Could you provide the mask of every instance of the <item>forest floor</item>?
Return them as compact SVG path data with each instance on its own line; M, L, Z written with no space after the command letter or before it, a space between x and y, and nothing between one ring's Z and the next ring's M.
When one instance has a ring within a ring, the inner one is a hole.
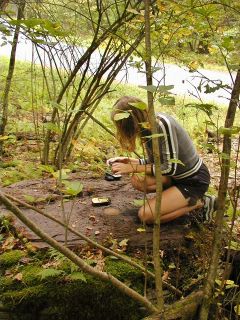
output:
M142 225L137 216L138 206L137 202L141 202L143 198L143 194L133 189L130 183L129 177L124 176L118 181L106 181L103 177L93 178L93 172L78 172L69 174L70 181L80 181L83 185L83 190L78 196L70 198L63 198L56 186L56 179L50 178L31 180L25 180L1 189L7 194L11 195L40 209L63 222L68 220L68 225L75 230L97 241L103 242L110 241L108 242L120 241L124 239L130 239L133 246L144 247L141 234ZM45 217L33 210L21 207L21 209L28 217L33 222L50 236L62 243L66 241L65 228L53 221ZM173 222L164 225L162 229L162 240L179 242L183 236L181 229L183 224L187 225L186 218L181 218ZM17 219L14 218L14 223L17 229L21 231L36 247L46 247L47 245ZM214 171L214 160L210 154L206 160L212 174L212 188L216 188L219 182L219 174ZM68 245L75 246L84 242L79 237L69 232L67 233L67 241ZM92 199L98 197L109 197L111 202L107 205L97 206L92 205ZM236 222L236 229L240 236L240 223L238 219ZM1 205L1 214L9 214L9 212ZM230 176L230 185L234 183Z
M61 196L56 188L56 179L34 180L30 180L19 182L4 188L4 192L26 202L26 198L30 197L35 199L35 205L45 212L62 221L68 217L70 227L92 238L99 239L107 239L114 236L114 227L124 229L128 234L129 219L134 219L137 223L137 208L134 204L134 200L142 199L142 194L133 189L129 183L129 180L126 176L119 181L112 182L104 180L104 177L100 178L93 178L88 174L80 175L79 173L71 174L71 180L80 181L83 185L83 190L79 196L61 201ZM65 241L64 228L58 224L29 209L21 208L28 217L53 238L61 242ZM100 206L94 206L91 199L97 197L107 197L111 199L111 204ZM26 229L27 238L39 246L46 246L33 233ZM76 244L81 242L77 236L69 233L67 238L68 244ZM25 227L17 220L15 220L15 225L24 231ZM6 212L6 209L1 209L2 214ZM118 221L119 225L115 225L114 220Z

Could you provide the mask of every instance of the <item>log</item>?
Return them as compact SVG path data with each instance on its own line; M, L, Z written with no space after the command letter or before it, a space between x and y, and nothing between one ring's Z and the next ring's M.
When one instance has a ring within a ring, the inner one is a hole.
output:
M198 291L192 293L188 296L181 300L180 300L169 306L166 306L163 314L157 314L151 315L143 319L144 320L173 320L177 319L186 320L192 320L197 319L196 315L198 307L199 307L202 301L203 297L203 291Z

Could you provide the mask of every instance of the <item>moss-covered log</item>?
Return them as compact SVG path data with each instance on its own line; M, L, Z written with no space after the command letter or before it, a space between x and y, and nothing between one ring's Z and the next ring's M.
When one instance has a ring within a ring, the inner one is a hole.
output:
M38 319L45 320L54 319L68 320L77 319L91 320L93 319L100 320L104 319L109 320L115 319L124 320L137 320L142 318L146 312L145 310L140 308L139 304L130 299L120 292L110 284L95 278L79 271L73 271L71 262L63 257L59 259L58 263L54 270L50 268L51 273L46 273L47 268L40 265L39 257L34 258L26 265L22 262L17 250L13 250L12 255L16 254L17 258L13 261L8 252L1 255L2 260L1 269L2 275L0 278L0 300L11 315L11 319L23 320ZM142 292L143 288L143 274L124 262L107 258L104 262L104 269L128 284L138 292ZM42 257L42 261L50 259L47 255ZM95 262L89 260L89 263L94 264ZM20 279L16 274L21 275ZM6 269L8 276L5 275Z

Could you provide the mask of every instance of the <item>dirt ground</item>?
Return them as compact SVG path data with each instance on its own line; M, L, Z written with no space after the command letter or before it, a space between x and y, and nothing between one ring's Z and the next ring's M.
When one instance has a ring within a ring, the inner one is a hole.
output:
M55 179L35 180L19 182L3 189L4 192L24 201L30 197L39 202L36 206L59 220L64 221L64 216L69 215L69 225L74 229L98 241L103 243L107 241L111 243L116 238L118 242L124 239L129 239L131 247L143 247L146 240L151 242L152 226L148 227L146 232L140 232L136 230L143 227L137 216L138 209L134 204L134 200L143 199L142 193L133 189L131 185L128 177L124 177L119 181L105 181L103 177L93 179L90 173L80 177L79 173L71 174L71 180L77 181L81 181L84 187L82 194L73 199L64 202L64 210L61 204L61 197L56 189ZM64 243L64 228L56 223L42 216L38 213L32 210L21 207L25 214L40 228L47 233L53 238ZM181 218L173 222L167 224L162 227L162 242L169 246L169 241L180 243L185 234L185 230L189 223L187 219ZM14 218L15 225L38 247L44 247L47 245L39 239L36 235L22 224L18 219ZM92 205L92 197L109 197L111 200L111 204L98 207ZM77 245L85 242L69 231L67 239L69 245ZM2 205L1 212L6 213L7 211Z

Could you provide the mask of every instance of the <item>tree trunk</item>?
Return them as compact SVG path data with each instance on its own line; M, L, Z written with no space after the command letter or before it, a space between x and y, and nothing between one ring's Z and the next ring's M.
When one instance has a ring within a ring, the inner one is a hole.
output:
M211 302L213 298L215 280L216 278L219 260L222 246L223 228L223 219L225 211L225 204L228 186L228 181L230 168L231 152L231 133L226 133L228 134L224 134L223 147L221 169L221 175L218 196L218 207L216 219L216 227L214 235L213 248L211 260L209 268L208 276L206 282L204 290L204 297L202 306L200 314L200 320L204 320L208 319L209 310ZM225 128L231 129L233 125L238 104L239 104L240 86L240 70L238 70L234 84L233 88L226 118L225 123Z
M6 7L10 1L11 0L1 0L0 5L0 10L3 11L7 8Z
M17 25L15 28L10 58L9 65L8 73L7 75L5 87L3 95L2 110L0 120L0 135L4 136L5 132L5 129L7 124L8 116L9 94L10 92L13 75L15 66L16 52L18 40L20 29L20 25ZM21 20L23 17L25 5L25 0L24 0L19 4L17 16L17 20ZM3 141L4 140L0 141L0 155L4 154L3 153Z
M159 142L158 138L152 138L153 152L154 161L155 165L156 183L156 201L154 218L153 241L153 257L155 273L155 283L156 289L157 305L160 312L163 310L164 302L163 298L162 281L162 272L160 254L160 224L161 210L162 184L162 179L160 163ZM150 86L152 85L152 62L151 57L152 53L151 46L151 35L150 12L150 0L145 0L145 40L146 58L145 62L146 68L146 75L147 85ZM152 134L156 134L157 132L155 113L153 99L153 93L147 90L148 106L148 113L151 129Z

